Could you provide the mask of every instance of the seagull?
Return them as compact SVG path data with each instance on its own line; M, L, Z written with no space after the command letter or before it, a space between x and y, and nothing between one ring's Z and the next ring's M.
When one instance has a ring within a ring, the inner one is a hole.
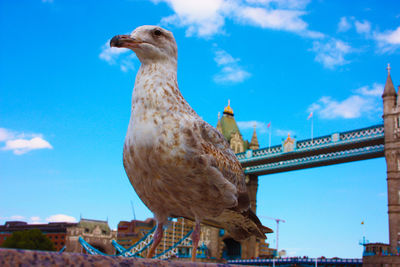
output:
M157 222L152 245L147 255L148 259L154 257L156 249L163 236L163 227L167 225L169 217L181 217L193 220L195 224L192 236L192 261L195 261L200 234L200 223L226 229L235 240L244 240L251 236L266 239L265 233L272 233L271 229L262 225L260 221L250 208L250 202L241 165L223 135L199 116L182 96L177 83L177 45L172 33L158 26L145 25L137 28L129 35L115 35L110 42L110 47L127 48L133 51L142 63L137 73L132 98L131 114L123 150L123 162L126 173L137 194L148 208L152 211Z

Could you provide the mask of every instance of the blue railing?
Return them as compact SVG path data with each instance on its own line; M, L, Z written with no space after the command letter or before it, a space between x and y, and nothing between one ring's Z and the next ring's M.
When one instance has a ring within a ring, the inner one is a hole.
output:
M269 170L269 171L298 166L309 164L315 164L321 162L333 161L346 158L353 157L382 152L383 153L384 149L384 145L377 145L375 146L371 146L341 151L333 152L305 157L275 162L249 167L245 167L244 170L245 174L251 174L263 171Z
M126 249L121 245L116 242L115 240L112 240L112 244L119 253L127 253L134 249L136 247L142 242L150 235L155 231L156 227L155 225L150 231L134 244L130 247Z
M315 266L315 263L320 264L325 264L355 266L362 266L362 259L323 259L317 258L319 259L311 258L281 258L277 259L259 259L237 260L232 260L228 261L228 264L251 265L267 265L265 264L273 265L273 264L277 265L298 264L303 264L300 266Z
M158 258L164 255L170 251L174 249L179 245L187 238L188 238L193 231L192 229L191 231L190 231L183 237L179 240L172 246L168 249L154 256L154 258Z
M279 145L273 146L269 148L265 148L254 150L248 150L244 152L236 154L240 162L243 163L275 157L281 154L291 153L296 152L296 153L331 147L343 145L377 139L384 137L384 125L376 125L370 127L349 131L338 133L333 133L333 134L306 140L297 141L292 151L284 152L283 145Z

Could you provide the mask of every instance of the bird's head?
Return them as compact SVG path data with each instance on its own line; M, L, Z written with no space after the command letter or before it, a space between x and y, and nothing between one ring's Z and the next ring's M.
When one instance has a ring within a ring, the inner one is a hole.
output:
M147 25L136 28L130 35L117 35L112 38L110 42L110 47L128 48L134 51L142 63L164 60L171 60L176 62L177 58L177 46L173 34L169 31L157 26L150 26Z

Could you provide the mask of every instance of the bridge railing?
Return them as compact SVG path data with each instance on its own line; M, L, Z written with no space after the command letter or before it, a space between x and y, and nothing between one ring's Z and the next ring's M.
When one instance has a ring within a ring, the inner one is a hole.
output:
M240 153L236 154L239 160L244 159L251 157L255 157L272 155L281 153L283 151L282 146L283 145L277 145L269 148L265 148L254 150L248 150L245 152Z
M357 142L377 138L384 137L384 125L376 125L370 127L349 131L338 133L334 133L330 135L323 136L311 139L301 140L296 142L295 149L287 152L298 151L298 152L303 151L317 149L334 145L342 144L346 144L350 142ZM236 154L240 162L245 162L254 158L264 158L273 157L279 154L284 153L283 144L281 145L276 145L268 148L264 148L255 150L248 150L244 152Z
M253 166L248 167L244 168L245 174L249 174L267 170L271 171L273 170L286 168L294 166L300 166L306 164L311 164L319 162L324 162L338 160L345 158L359 156L366 154L374 153L376 152L380 152L384 150L384 145L374 145L376 146L371 146L359 148L356 148L348 150L331 152L323 154L316 155L298 158L283 161L273 162L265 164Z
M256 259L236 260L232 260L228 261L228 264L243 265L258 265L265 266L266 264L270 265L274 265L287 266L294 264L297 266L297 264L301 264L301 266L316 266L319 264L326 266L327 265L332 265L337 266L335 265L352 266L362 266L362 259L332 259L310 258L280 258L276 259Z
M383 135L384 133L384 126L382 125L378 125L376 126L372 126L370 127L357 130L350 131L344 132L340 134L340 140L342 141L354 139L361 138L378 135Z

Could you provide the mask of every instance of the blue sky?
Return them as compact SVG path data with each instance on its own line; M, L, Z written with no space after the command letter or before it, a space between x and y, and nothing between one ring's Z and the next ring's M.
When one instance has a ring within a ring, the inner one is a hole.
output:
M133 52L111 49L106 45L113 35L126 33L143 24L160 25L172 31L178 43L178 80L182 93L198 114L211 124L216 125L218 112L222 112L229 99L244 138L250 139L255 121L261 147L268 146L267 124L271 121L272 145L280 144L289 132L298 139L310 138L310 122L307 118L311 111L314 115L314 136L365 127L382 123L382 90L387 76L386 65L391 62L391 74L396 88L400 80L400 6L397 1L270 0L134 1L68 1L58 0L4 1L0 2L0 202L0 223L17 218L34 223L62 220L75 221L80 217L107 220L114 229L119 221L133 219L130 201L134 203L137 219L151 217L151 212L142 204L129 183L122 165L122 147L129 119L131 95L135 76L140 64ZM260 216L280 218L287 221L280 226L279 247L292 256L361 257L362 249L358 244L364 233L371 242L388 242L386 177L386 161L378 159L260 177L257 212ZM262 217L264 225L275 228L275 222ZM270 245L275 247L275 234L269 236Z

